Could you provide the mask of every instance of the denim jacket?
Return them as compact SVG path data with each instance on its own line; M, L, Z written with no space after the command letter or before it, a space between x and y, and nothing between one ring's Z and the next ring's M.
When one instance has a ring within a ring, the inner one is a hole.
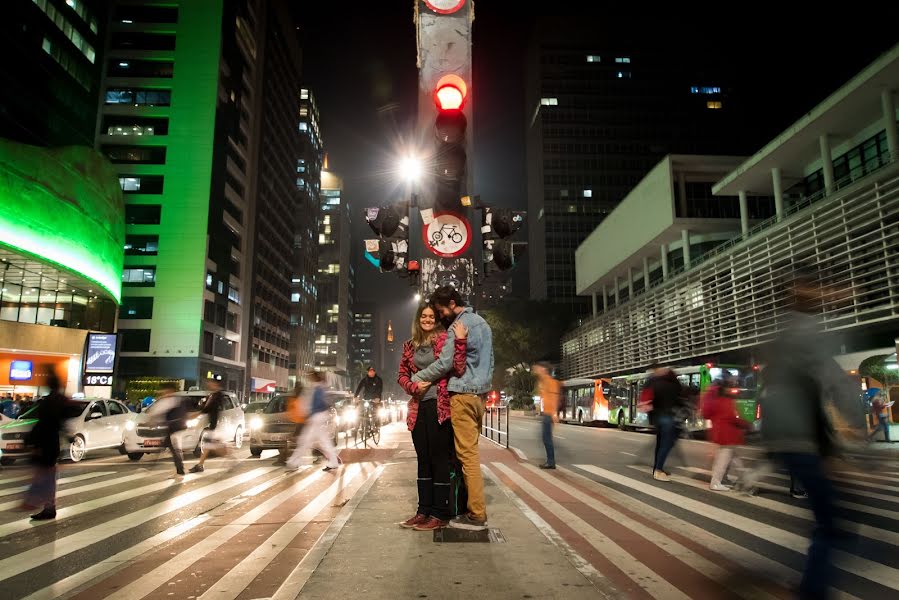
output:
M461 377L451 376L448 383L448 392L460 394L486 394L492 387L494 360L492 342L492 332L486 320L474 313L472 307L465 307L463 312L455 318L468 328L466 354L466 368ZM448 328L446 342L437 360L426 368L416 373L411 379L415 382L426 381L435 382L453 370L454 333L452 328Z

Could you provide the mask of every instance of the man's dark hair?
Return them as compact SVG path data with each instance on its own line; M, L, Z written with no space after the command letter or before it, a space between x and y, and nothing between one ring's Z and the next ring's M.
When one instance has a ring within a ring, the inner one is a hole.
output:
M441 306L448 307L451 301L455 302L456 306L460 307L465 306L465 304L460 293L455 287L449 286L443 286L436 289L431 296L430 301L432 306L440 305Z

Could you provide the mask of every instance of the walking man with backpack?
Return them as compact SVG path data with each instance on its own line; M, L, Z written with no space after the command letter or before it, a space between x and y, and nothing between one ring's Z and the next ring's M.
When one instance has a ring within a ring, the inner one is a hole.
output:
M176 473L180 476L185 474L182 453L178 433L186 429L187 411L180 397L175 394L176 388L171 384L163 384L160 390L160 396L156 402L157 406L154 411L160 421L166 425L167 433L163 445L171 450L176 469Z

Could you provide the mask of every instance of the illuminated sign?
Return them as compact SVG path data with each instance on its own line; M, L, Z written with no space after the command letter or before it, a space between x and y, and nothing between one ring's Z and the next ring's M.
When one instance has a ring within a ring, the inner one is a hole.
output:
M88 346L84 369L85 373L113 373L115 364L117 334L98 334L90 333L88 339Z
M84 384L90 386L111 386L113 383L113 375L88 375L86 374L84 378Z
M31 361L24 361L20 360L18 361L11 361L9 379L12 381L24 381L32 379L33 370Z

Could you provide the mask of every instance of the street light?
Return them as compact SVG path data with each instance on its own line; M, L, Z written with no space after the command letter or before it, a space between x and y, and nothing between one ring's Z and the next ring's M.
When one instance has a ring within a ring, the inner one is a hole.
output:
M422 166L419 159L411 157L406 157L401 160L400 165L400 172L404 180L411 182L416 182L420 178L422 171Z
M416 302L420 302L422 297L420 293L416 293L414 296L415 303Z

